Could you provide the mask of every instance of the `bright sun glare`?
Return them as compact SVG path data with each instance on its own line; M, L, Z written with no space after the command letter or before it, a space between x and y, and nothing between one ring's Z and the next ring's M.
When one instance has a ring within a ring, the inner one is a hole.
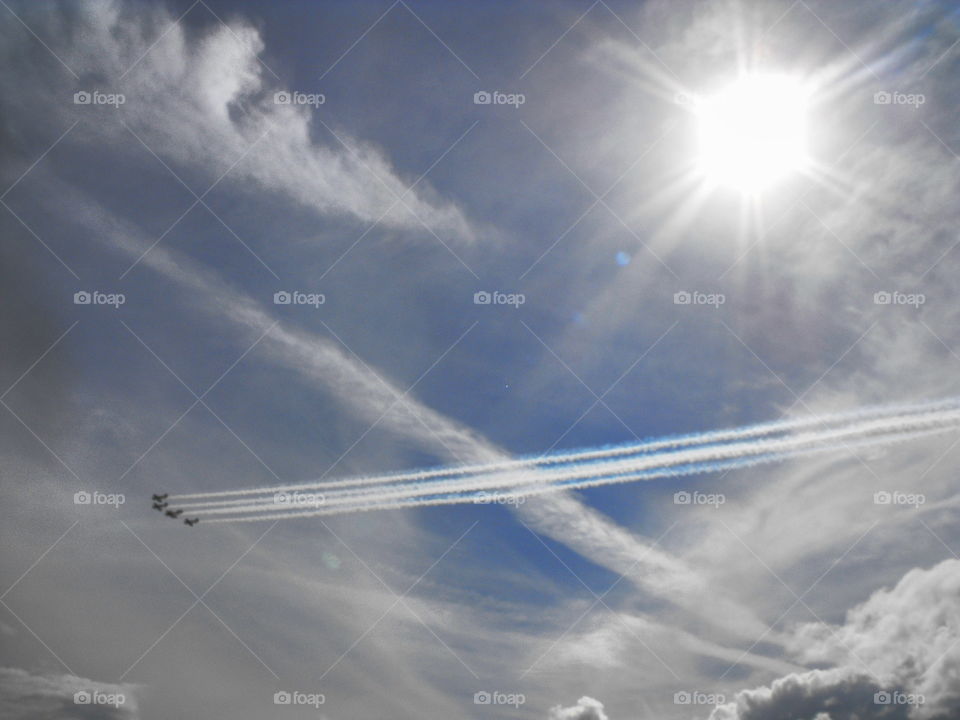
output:
M808 91L801 83L788 77L772 75L755 75L742 78L722 91L697 103L700 132L699 169L709 181L736 188L747 193L758 193L788 174L801 170L807 165L806 140L806 122Z

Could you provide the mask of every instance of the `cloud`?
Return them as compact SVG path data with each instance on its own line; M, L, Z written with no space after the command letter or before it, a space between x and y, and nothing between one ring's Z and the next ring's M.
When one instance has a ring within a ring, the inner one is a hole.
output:
M564 708L558 705L550 710L549 720L610 720L604 711L604 705L599 701L588 696L583 696L577 701L576 705L570 707Z
M887 720L904 720L910 716L908 705L877 705L874 695L881 690L869 676L845 671L815 671L802 674L792 674L777 680L771 686L738 692L735 702L717 707L710 715L710 720L837 720L866 720L870 718L883 718Z
M804 671L806 667L777 658L764 656L735 646L728 647L709 640L701 633L690 632L672 623L629 614L625 612L608 613L577 624L588 626L581 632L570 632L543 661L552 661L554 665L599 668L607 670L629 666L638 669L650 680L659 675L668 682L672 679L662 672L668 667L681 677L696 672L696 664L715 659L729 664L734 663L764 671L770 675L781 675Z
M211 183L265 133L269 132L230 172L228 179L243 180L324 214L340 214L371 222L378 219L403 191L404 183L384 156L334 128L353 152L343 149L334 138L322 144L311 139L311 114L301 107L273 104L273 92L284 88L270 85L270 74L256 59L265 47L260 32L242 19L230 19L228 28L215 22L198 30L176 20L161 8L134 13L122 2L101 0L59 12L18 8L18 12L41 37L57 39L50 46L82 79L77 82L12 22L0 29L5 64L11 69L2 84L18 102L28 128L40 118L57 118L56 135L78 117L82 122L65 143L82 138L113 148L123 128L84 111L94 108L72 105L72 93L86 83L106 90L130 69L116 87L128 97L118 114L130 128L179 173L181 164L198 172L209 172ZM405 395L397 388L354 359L337 344L285 324L277 324L260 347L272 362L296 370L305 380L327 387L353 413L456 461L490 462L510 457L470 429ZM576 498L569 496L532 503L517 512L537 532L554 537L597 564L625 574L651 594L683 602L699 596L700 587L690 568L596 512L587 512ZM161 243L144 257L141 262L211 301L195 305L230 318L237 327L262 332L273 320L267 308ZM47 176L57 187L54 211L91 228L136 259L155 239L96 205L93 197ZM435 199L423 182L404 200L428 226L464 237L471 233L460 211ZM734 633L759 632L762 625L744 609L732 606L726 615ZM382 218L384 224L423 230L420 222L399 206ZM145 152L131 136L130 143L137 153Z
M960 711L960 607L956 602L960 589L960 560L949 559L929 569L915 569L907 573L894 588L877 590L868 600L848 611L845 625L837 627L815 622L797 627L791 649L803 662L835 662L836 668L787 675L770 686L739 692L734 702L715 709L709 720L775 720L786 717L813 720L823 713L831 720L864 720L868 718L955 718ZM874 700L876 692L901 693L901 698L922 698L922 702L879 704Z
M305 382L329 390L353 415L379 425L456 462L501 462L511 459L510 455L470 428L419 401L413 393L407 393L326 338L279 321L259 345L270 362L297 372ZM734 635L758 635L766 626L748 610L715 593L713 607L706 609L700 601L704 588L697 572L649 539L627 530L597 511L589 508L572 494L562 493L513 508L522 521L540 534L558 540L592 562L622 574L652 596L666 598L711 621L723 617L722 627ZM275 321L266 307L178 251L160 245L144 257L142 263L201 299L192 306L231 322L238 329L260 333ZM51 211L68 212L72 222L93 231L93 236L135 258L148 240L136 227L97 205L88 195L62 182L54 183L57 206L49 206Z
M0 671L0 720L61 720L65 718L83 718L89 720L135 720L140 717L135 697L136 685L104 683L72 675L33 674L20 668L2 667ZM92 702L78 704L75 700L75 693L86 693ZM113 702L112 698L122 698L122 702ZM97 701L111 699L111 703Z
M925 695L925 716L951 710L960 712L960 605L956 602L960 594L960 560L948 559L929 569L915 569L906 574L893 589L879 589L866 602L849 610L844 626L834 627L812 623L799 627L793 649L806 662L832 662L865 665L881 679L885 686L906 688L910 692Z
M246 180L245 191L272 193L321 214L352 217L363 222L416 231L435 242L423 226L460 240L472 239L471 227L457 206L440 199L425 181L406 194L414 179L404 179L379 149L338 129L331 110L326 112L317 142L311 136L316 119L311 105L277 104L274 93L294 90L281 85L258 60L265 47L259 31L244 20L207 24L199 33L186 24L202 18L202 8L179 23L165 9L133 9L123 2L101 0L36 12L30 7L17 9L39 36L58 39L51 48L79 78L75 81L62 66L38 79L31 37L9 22L0 33L5 46L4 63L9 70L2 86L38 117L56 116L65 129L74 119L82 122L81 136L93 144L115 148L121 121L168 164L207 174L206 185L191 188L198 194L229 170L225 183ZM74 105L74 91L123 93L125 101L111 116L91 105ZM132 136L130 147L139 155L145 151Z

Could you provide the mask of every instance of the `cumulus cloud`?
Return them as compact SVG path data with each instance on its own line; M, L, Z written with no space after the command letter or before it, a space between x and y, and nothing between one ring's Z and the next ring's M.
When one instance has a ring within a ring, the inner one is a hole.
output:
M776 720L789 717L798 720L823 720L822 713L831 720L864 720L868 718L948 718L960 715L960 604L960 560L949 559L929 569L915 569L906 574L894 588L877 590L868 600L850 610L842 627L810 622L796 629L791 645L792 652L805 662L831 662L838 667L782 677L770 686L739 692L734 702L717 708L710 716L711 720ZM904 702L876 703L876 693L896 694Z
M812 623L801 627L797 632L794 650L803 661L866 665L887 686L900 686L924 696L927 716L951 710L960 712L960 560L948 559L929 569L915 569L906 574L892 589L880 589L865 602L851 609L843 626L833 627Z
M717 707L710 715L710 720L820 720L866 720L870 718L883 718L887 720L904 720L909 717L910 706L905 704L889 705L876 704L875 695L882 690L869 676L843 670L830 670L788 675L775 681L771 686L739 692L734 702Z
M245 181L251 191L272 193L317 212L348 217L428 234L424 227L460 240L472 239L470 225L456 206L438 198L425 180L407 193L415 178L403 178L379 149L349 135L328 114L317 142L311 136L315 123L311 104L277 104L274 94L293 90L318 94L318 89L285 88L258 59L265 46L259 30L242 20L208 24L199 32L186 26L195 19L192 15L179 22L163 8L134 8L115 0L100 0L35 12L31 7L17 9L40 37L55 38L53 49L77 78L62 67L39 75L50 62L38 62L34 40L11 22L0 30L6 74L1 87L42 118L54 108L60 132L75 119L84 123L77 136L113 147L126 132L116 120L121 120L166 162L208 174L207 186L229 170L228 180ZM91 105L74 105L74 91L122 93L126 101L109 115ZM130 147L140 154L143 150L132 136ZM206 186L192 188L200 194Z
M556 706L550 710L549 720L609 720L605 712L603 703L595 699L588 696L582 696L574 706L566 707Z
M34 674L20 668L0 667L0 720L61 720L65 718L84 718L90 720L137 720L140 716L137 706L134 685L105 683L72 675Z

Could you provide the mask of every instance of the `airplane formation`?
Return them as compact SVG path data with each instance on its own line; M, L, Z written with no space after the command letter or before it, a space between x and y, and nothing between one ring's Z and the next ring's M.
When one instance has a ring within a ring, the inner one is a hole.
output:
M162 494L152 494L152 509L162 512L168 517L176 519L183 513L183 509L168 509L169 504L166 500L168 493ZM184 518L184 524L192 527L199 522L199 518Z

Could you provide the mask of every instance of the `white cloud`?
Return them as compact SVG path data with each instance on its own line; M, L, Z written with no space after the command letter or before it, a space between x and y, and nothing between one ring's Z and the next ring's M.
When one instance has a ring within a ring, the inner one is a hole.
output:
M207 175L206 186L192 188L199 194L229 169L225 183L247 180L246 191L273 193L322 214L350 216L368 224L380 219L388 227L413 230L435 243L423 224L438 233L466 241L474 234L459 208L437 197L425 180L404 197L416 176L405 180L380 150L336 127L332 110L324 120L339 139L323 129L320 143L311 138L313 122L309 105L275 104L274 92L287 90L257 59L265 46L259 31L244 21L232 19L227 27L213 20L199 34L185 27L194 16L174 25L175 18L161 8L145 9L110 0L100 0L60 9L22 10L29 24L41 37L56 38L52 49L81 77L75 82L59 65L55 75L38 78L30 53L23 49L35 40L11 22L3 27L5 77L2 87L42 117L58 117L64 124L80 118L83 127L76 135L117 151L117 138L127 134L117 121L121 120L174 169L185 167ZM76 90L122 92L126 102L109 117L91 106L73 105L72 94ZM144 151L132 136L125 145L141 155ZM68 13L71 32L62 32Z
M785 676L764 687L740 692L732 703L719 707L711 715L711 720L772 720L786 715L804 720L827 712L831 720L851 720L869 718L929 718L956 717L960 710L960 608L956 601L960 591L960 561L949 559L929 569L915 569L906 574L894 588L877 590L867 601L849 610L844 626L835 627L817 623L805 624L796 629L791 650L804 662L831 662L838 667ZM921 703L876 704L875 693L884 691L922 699Z
M929 569L915 569L909 572L892 589L880 589L865 602L851 609L843 626L831 627L816 622L798 628L792 650L805 662L828 662L869 668L885 685L905 688L926 697L925 715L948 710L960 711L960 603L960 560L948 559Z
M599 701L588 696L582 696L574 706L567 707L557 706L550 710L549 720L610 720L604 711L604 705Z

